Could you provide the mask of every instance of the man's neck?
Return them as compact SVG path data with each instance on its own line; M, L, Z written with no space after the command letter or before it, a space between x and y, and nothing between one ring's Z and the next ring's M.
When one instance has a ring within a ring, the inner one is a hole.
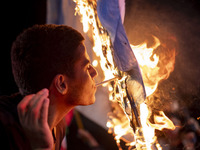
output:
M58 99L56 99L52 97L50 98L50 102L48 114L48 123L51 130L53 130L53 128L57 126L57 125L67 114L73 107L68 106L61 104L57 103L61 101Z

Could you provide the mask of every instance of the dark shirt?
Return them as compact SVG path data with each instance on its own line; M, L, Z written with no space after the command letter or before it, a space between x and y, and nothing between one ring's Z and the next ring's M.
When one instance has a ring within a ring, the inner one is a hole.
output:
M0 145L6 150L29 150L31 149L29 140L28 139L25 134L21 125L20 124L17 111L17 107L18 103L24 98L18 93L17 93L10 96L1 96L0 99ZM60 149L60 146L65 134L65 124L63 119L57 126L56 129L56 138L55 149L58 150Z
M74 116L71 123L68 128L67 136L67 150L119 150L115 140L114 139L113 135L108 133L108 131L103 128L85 116L81 113L77 111L77 112L80 116L80 121L82 122L84 129L90 133L100 145L99 147L90 147L87 142L86 142L78 136L78 129L79 129L78 125L76 121L76 117L74 114Z

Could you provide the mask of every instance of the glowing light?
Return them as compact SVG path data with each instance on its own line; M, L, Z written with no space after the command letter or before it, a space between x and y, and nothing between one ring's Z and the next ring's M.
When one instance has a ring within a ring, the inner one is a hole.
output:
M154 36L153 36L155 43L152 47L147 48L147 43L143 43L139 45L133 46L135 45L131 45L133 51L136 57L140 67L144 83L147 96L147 97L153 94L157 88L159 81L164 80L162 79L167 79L172 71L174 70L175 58L175 51L173 51L167 55L171 56L169 60L163 66L159 66L158 64L160 60L161 61L165 59L165 58L158 58L160 57L155 54L154 55L154 50L158 48L160 45L161 44L158 38Z
M152 124L150 125L156 129L161 130L165 128L167 129L174 130L175 128L175 127L172 121L165 115L163 111L159 111L159 115L155 115L154 118L154 120L156 124Z
M96 60L95 59L92 63L93 66L96 67L98 66L98 61Z

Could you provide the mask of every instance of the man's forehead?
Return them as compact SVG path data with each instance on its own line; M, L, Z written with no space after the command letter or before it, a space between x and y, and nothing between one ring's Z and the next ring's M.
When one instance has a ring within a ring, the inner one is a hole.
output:
M90 59L86 49L84 43L81 43L78 48L79 50L78 49L80 56L80 61L83 61L81 62L85 64L90 63Z

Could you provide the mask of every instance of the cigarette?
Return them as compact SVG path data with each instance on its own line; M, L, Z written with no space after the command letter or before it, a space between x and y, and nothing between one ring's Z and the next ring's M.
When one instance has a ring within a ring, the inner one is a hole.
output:
M120 78L121 77L117 76L108 80L106 80L96 84L96 88L97 87L105 83L110 82L112 81Z

